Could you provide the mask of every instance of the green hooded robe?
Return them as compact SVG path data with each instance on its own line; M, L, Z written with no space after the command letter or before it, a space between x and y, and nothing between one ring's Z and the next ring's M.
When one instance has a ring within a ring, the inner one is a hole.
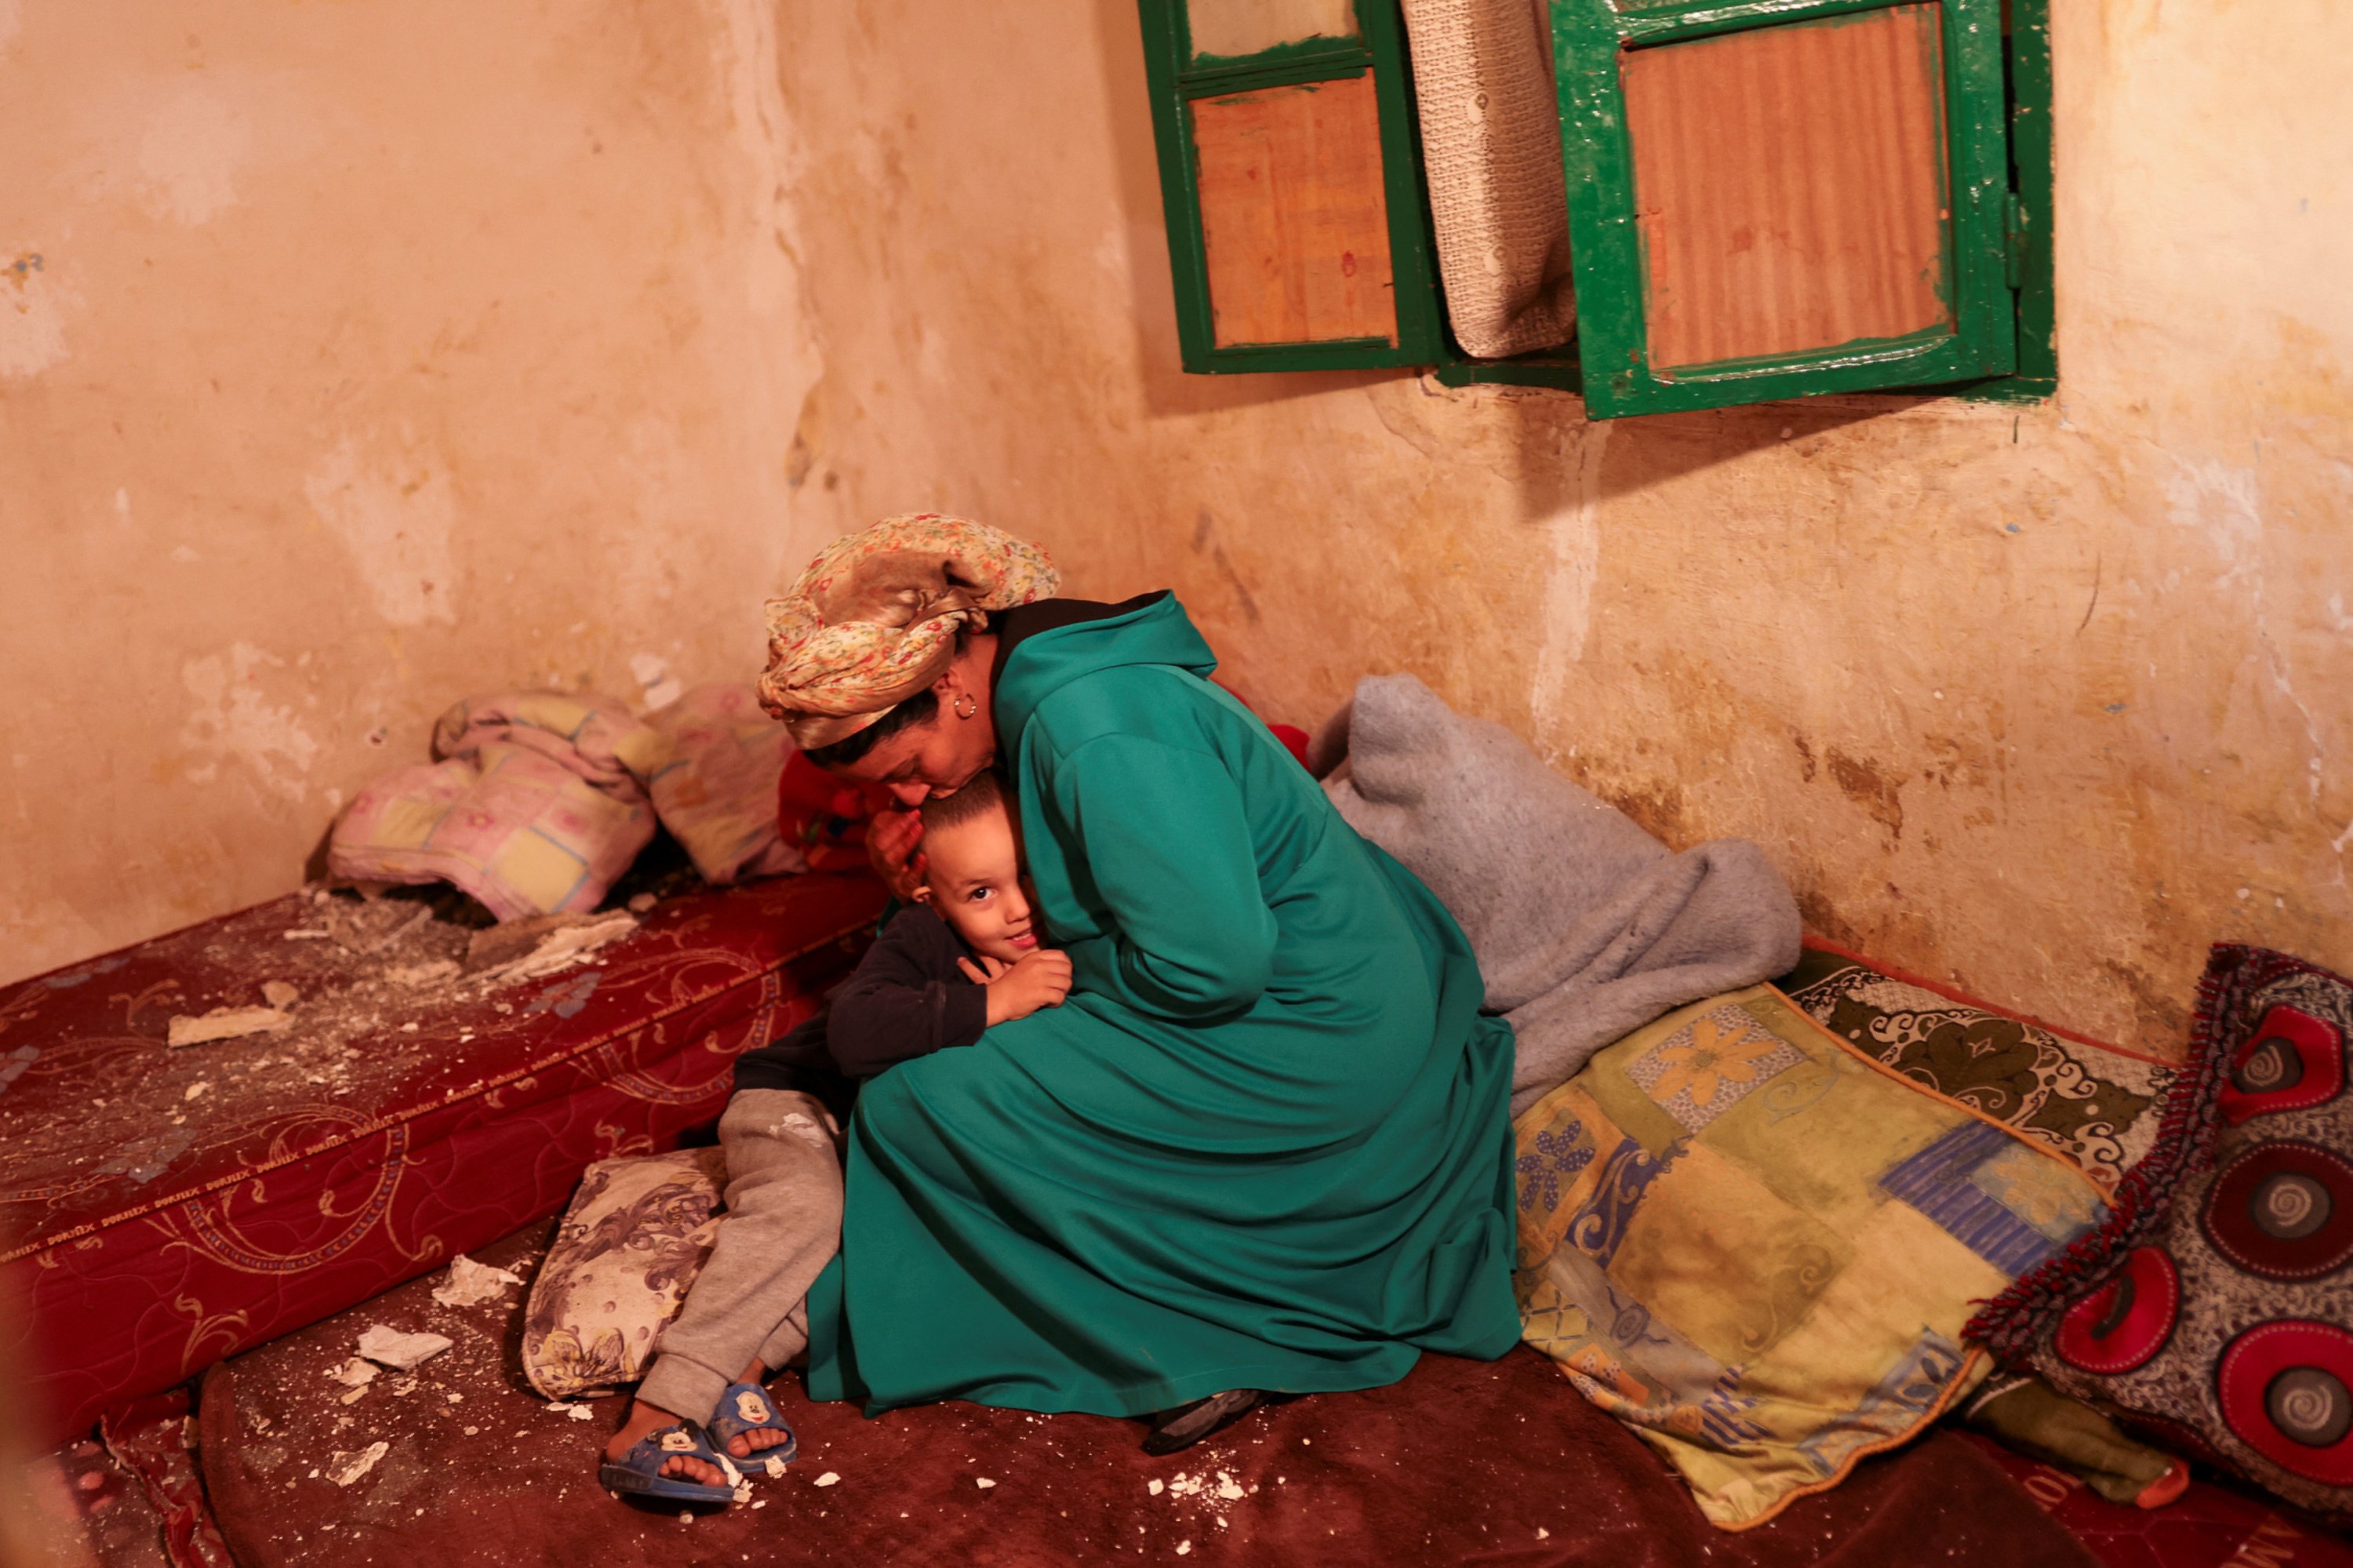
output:
M1483 986L1467 941L1448 912L1410 873L1352 830L1262 722L1207 680L1215 660L1174 597L1160 595L1009 642L996 677L994 718L1049 938L1071 957L1075 985L1065 1004L990 1029L978 1044L902 1064L866 1086L851 1122L843 1251L811 1292L811 1393L865 1400L871 1412L954 1397L1030 1410L1138 1415L1230 1388L1318 1393L1384 1385L1403 1376L1423 1349L1493 1359L1514 1344L1508 1024L1479 1013Z

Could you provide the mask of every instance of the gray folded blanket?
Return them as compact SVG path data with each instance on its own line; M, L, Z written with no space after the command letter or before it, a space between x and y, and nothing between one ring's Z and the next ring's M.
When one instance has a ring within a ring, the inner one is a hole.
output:
M1717 839L1674 854L1618 810L1553 771L1502 726L1457 715L1414 676L1368 676L1315 738L1310 760L1345 820L1415 873L1453 914L1471 941L1486 983L1486 1006L1513 1023L1518 1039L1512 1107L1514 1115L1579 1070L1597 1050L1676 1006L1786 973L1799 958L1800 917L1788 887L1757 846L1744 839Z

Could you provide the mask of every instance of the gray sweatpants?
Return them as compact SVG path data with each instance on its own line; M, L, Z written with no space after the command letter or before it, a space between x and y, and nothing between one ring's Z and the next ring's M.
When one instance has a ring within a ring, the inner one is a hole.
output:
M638 1399L690 1421L708 1421L723 1392L754 1359L774 1372L807 1347L806 1298L808 1288L839 1248L843 1210L841 1132L819 1101L801 1092L752 1089L733 1095L717 1128L728 1167L724 1221L718 1228L712 1250L659 1342L658 1358L638 1388Z

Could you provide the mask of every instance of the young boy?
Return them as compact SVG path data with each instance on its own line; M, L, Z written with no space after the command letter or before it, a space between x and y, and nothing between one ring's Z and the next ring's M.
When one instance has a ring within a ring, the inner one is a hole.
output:
M1012 822L995 777L985 772L952 795L932 799L921 808L927 870L915 905L895 916L825 1010L771 1045L744 1054L735 1065L735 1092L718 1127L729 1170L726 1220L599 1470L608 1489L675 1501L726 1501L731 1494L714 1447L749 1469L792 1456L792 1433L766 1399L762 1381L807 1349L806 1292L838 1248L842 1212L841 1131L859 1082L918 1055L976 1042L987 1028L1061 1002L1071 983L1068 956L1042 947L1031 900L1022 884Z

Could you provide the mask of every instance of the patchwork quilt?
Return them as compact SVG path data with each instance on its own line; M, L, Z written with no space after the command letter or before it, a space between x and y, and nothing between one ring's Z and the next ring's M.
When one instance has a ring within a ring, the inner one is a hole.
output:
M1860 1457L1903 1442L1985 1374L1987 1357L1961 1341L1974 1303L1997 1294L2095 1226L2107 1213L2103 1189L2047 1143L1919 1086L1827 1031L1772 986L1757 986L1683 1007L1619 1042L1516 1120L1520 1295L1525 1340L1558 1362L1579 1391L1635 1429L1683 1476L1711 1521L1735 1531L1767 1520L1796 1498L1836 1485Z
M1954 1099L2074 1160L2091 1178L2111 1191L2154 1148L2162 1118L2161 1100L2180 1072L2179 1067L1985 1008L1924 980L1884 971L1811 938L1799 967L1776 983L1826 1030L1930 1091Z

